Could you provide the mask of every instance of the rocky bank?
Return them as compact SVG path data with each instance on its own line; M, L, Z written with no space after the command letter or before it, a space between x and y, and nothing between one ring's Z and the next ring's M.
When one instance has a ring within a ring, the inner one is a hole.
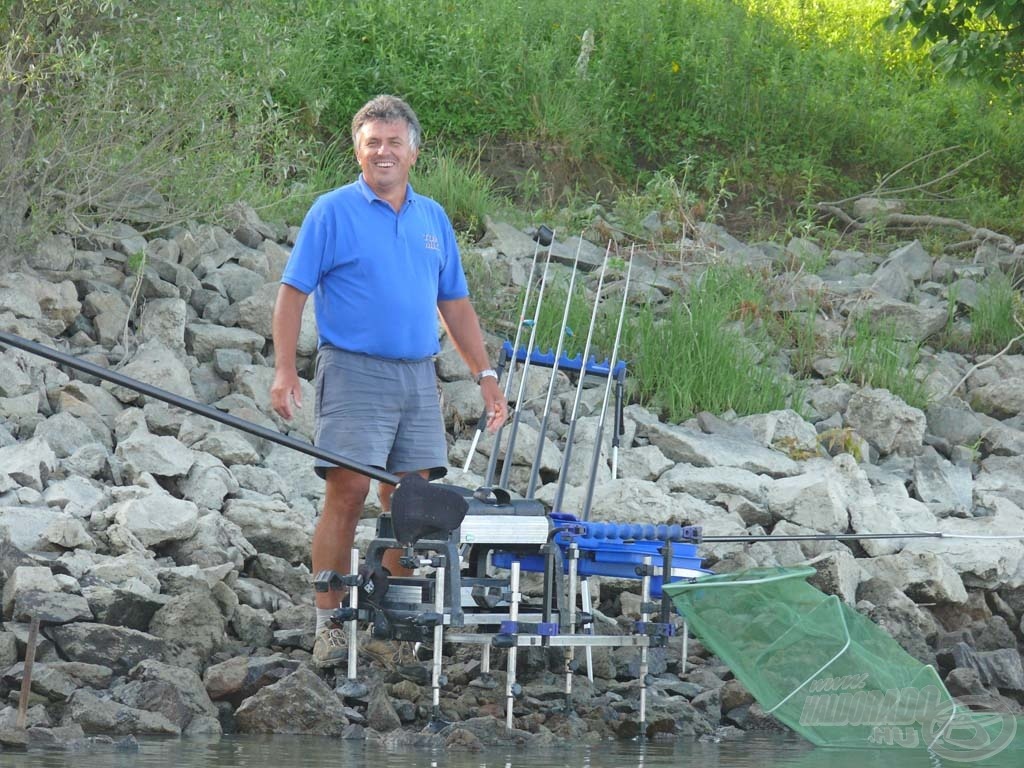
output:
M634 736L638 709L636 651L596 649L594 684L577 674L575 708L563 707L560 655L533 649L521 653L515 731L509 738L503 728L503 671L484 677L476 654L460 647L448 660L442 710L453 725L438 735L422 732L429 715L429 687L369 664L356 684L312 669L313 622L308 551L324 487L304 455L9 348L0 351L0 697L0 741L5 749L113 744L141 734L300 733L468 748L508 740L524 745ZM832 381L836 361L817 359L802 408L742 417L702 414L682 425L666 424L641 406L627 406L618 479L601 463L592 520L701 524L707 534L924 531L1012 537L1024 534L1024 354L975 359L928 349L914 375L924 381L933 399L925 412L886 392ZM241 204L230 227L195 224L147 239L127 225L45 241L19 270L0 276L0 329L52 346L257 423L307 440L312 432L312 386L296 419L286 424L268 408L273 355L269 323L279 276L296 231L269 225ZM1024 540L955 538L703 546L702 553L715 571L814 562L819 587L842 598L888 630L913 656L936 665L953 694L987 696L1018 712L1024 699ZM946 323L948 291L968 306L991 270L1020 274L1024 249L987 245L958 258L931 254L916 240L888 253L826 252L808 239L779 244L743 244L714 225L703 225L683 239L636 255L637 296L670 297L713 262L757 265L774 284L779 312L795 311L808 292L825 292L836 309L825 330L859 315L893 318L906 335L926 340ZM778 728L722 664L694 641L683 671L679 637L652 653L649 735L728 737L749 729ZM479 410L478 392L449 344L437 360L454 467L464 463ZM535 245L528 233L495 222L475 249L488 268L512 286L524 284ZM563 509L578 510L603 389L586 389ZM563 376L544 447L541 500L552 502L575 387ZM535 450L546 381L532 378L509 485L520 488ZM606 631L627 631L638 605L637 584L604 580L598 587ZM26 732L13 728L31 618L41 620ZM446 481L473 488L480 483L490 446L484 439L468 473L453 469ZM311 372L316 338L310 305L299 346L303 371ZM604 244L582 243L585 271L600 263ZM798 268L809 253L826 263L817 275ZM579 242L558 242L556 258L569 261ZM359 530L363 545L374 535L369 518Z

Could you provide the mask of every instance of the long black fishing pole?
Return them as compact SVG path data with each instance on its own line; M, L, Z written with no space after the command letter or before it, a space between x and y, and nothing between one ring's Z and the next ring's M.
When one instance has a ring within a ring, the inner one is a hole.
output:
M564 347L564 340L566 332L580 254L583 242L583 236L581 232L572 269L563 314L562 323L559 330L547 395L544 404L535 455L532 465L526 494L526 498L533 498L539 476L540 467L552 400L556 381L560 366L560 360Z
M567 432L557 488L552 509L560 512L567 483L575 433L578 420L578 415L596 323L598 313L602 297L602 293L608 262L612 247L612 241L607 245L597 286L590 324L582 356L582 363L576 389Z
M390 485L397 485L402 478L384 470L355 462L294 437L276 431L174 393L13 334L0 331L0 342L104 380L200 415L221 423L306 454Z
M536 241L519 318L512 346L513 350L511 358L508 362L508 369L503 390L503 396L506 402L509 400L515 371L517 356L523 328L526 322L526 315L538 260L538 256L541 247L549 247L553 244L554 231L545 225L541 225L538 229L534 239ZM463 469L468 472L478 444L486 425L487 415L485 411L480 417L467 456Z
M584 503L582 510L582 518L585 522L589 518L596 482L597 469L599 464L606 413L612 385L612 379L618 359L619 348L628 299L635 246L631 246L629 263L626 274L622 300L609 366L608 377L603 398L591 461L590 470ZM612 479L615 479L616 470L614 462Z

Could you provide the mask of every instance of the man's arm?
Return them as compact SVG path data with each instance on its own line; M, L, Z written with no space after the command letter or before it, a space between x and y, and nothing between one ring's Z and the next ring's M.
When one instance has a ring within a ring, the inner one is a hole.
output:
M281 284L273 311L272 330L275 358L275 375L270 391L272 408L285 419L291 419L293 400L296 407L301 408L301 389L296 367L296 351L304 306L308 295L287 284Z
M469 368L474 377L482 371L491 367L484 342L477 315L468 297L438 302L438 308L449 336L460 355ZM507 419L507 403L496 379L491 377L486 377L480 380L480 388L487 415L487 428L492 432L497 430Z

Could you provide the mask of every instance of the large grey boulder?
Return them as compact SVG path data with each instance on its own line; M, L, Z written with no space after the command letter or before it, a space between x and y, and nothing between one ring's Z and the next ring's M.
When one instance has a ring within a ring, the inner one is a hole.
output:
M711 501L721 494L741 496L757 504L763 504L766 500L767 489L774 483L772 479L740 468L732 467L699 467L684 463L679 463L659 477L657 483L670 492L684 492L702 500Z
M868 389L857 391L850 399L845 415L846 424L863 437L883 456L891 454L914 455L920 450L926 429L926 419L923 412L908 405L885 389Z
M952 463L941 456L932 447L925 447L920 455L915 457L913 472L914 487L917 497L926 504L933 513L940 517L952 515L962 517L970 513L973 503L974 481L969 467Z
M173 437L153 435L141 429L137 429L126 437L119 440L115 453L134 477L146 472L162 477L178 477L187 474L196 460L194 452Z
M41 492L57 465L57 456L43 437L35 437L23 443L0 447L0 477L5 475L18 484Z
M846 532L850 524L850 508L854 501L849 494L849 484L841 468L842 464L819 460L810 464L807 473L775 480L768 486L766 498L769 511L778 520L787 520L795 524L822 532L831 533ZM839 462L843 457L839 456L833 462Z
M218 712L207 692L199 675L191 670L169 665L153 660L146 660L135 666L129 673L127 682L117 687L113 692L115 699L128 706L162 714L184 732L194 733L201 729L205 733L219 733Z
M737 467L754 473L777 477L793 476L800 472L799 464L784 454L764 447L753 440L742 440L736 437L720 434L707 434L683 427L654 423L640 427L638 432L649 439L651 443L660 448L667 458L675 462L684 462L701 467Z
M236 707L263 688L277 682L291 674L299 668L300 662L278 653L270 656L239 656L208 667L203 676L203 682L210 699L214 701L226 701Z
M190 399L195 399L195 392L192 385L188 366L160 341L145 341L135 352L120 372L124 375L136 379ZM135 390L111 384L111 392L123 403L135 403L144 398Z
M76 724L80 725L84 732L121 735L128 734L180 735L181 729L160 713L134 708L97 695L87 689L80 689L71 696L67 703L62 720L63 725Z
M937 554L924 552L902 552L898 554L864 559L861 566L869 575L900 586L907 596L919 603L943 603L962 604L967 601L968 595L960 577L946 561Z
M125 674L138 663L148 659L162 659L167 648L164 641L150 634L122 627L80 622L45 628L44 633L55 645L64 659L102 665L110 668L117 674Z
M301 734L338 737L343 734L349 722L340 697L312 671L305 667L300 667L292 674L273 684L262 688L244 701L235 712L235 720L240 733L278 733Z
M152 493L145 496L116 503L106 510L105 516L117 524L127 529L147 547L161 546L170 542L187 540L195 534L198 525L199 511L193 502L176 498L166 493Z
M293 507L282 502L270 500L262 501L239 499L231 499L224 505L223 516L238 526L247 540L259 551L276 556L293 563L302 562L308 560L314 524L310 518L295 511Z

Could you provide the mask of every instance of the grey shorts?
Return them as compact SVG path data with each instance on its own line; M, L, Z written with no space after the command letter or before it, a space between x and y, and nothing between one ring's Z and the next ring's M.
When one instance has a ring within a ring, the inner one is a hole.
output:
M433 358L414 360L394 360L350 352L333 347L324 347L319 350L316 370L315 445L352 461L398 473L428 470L432 480L447 474L447 447ZM322 478L334 464L316 458L315 470Z

